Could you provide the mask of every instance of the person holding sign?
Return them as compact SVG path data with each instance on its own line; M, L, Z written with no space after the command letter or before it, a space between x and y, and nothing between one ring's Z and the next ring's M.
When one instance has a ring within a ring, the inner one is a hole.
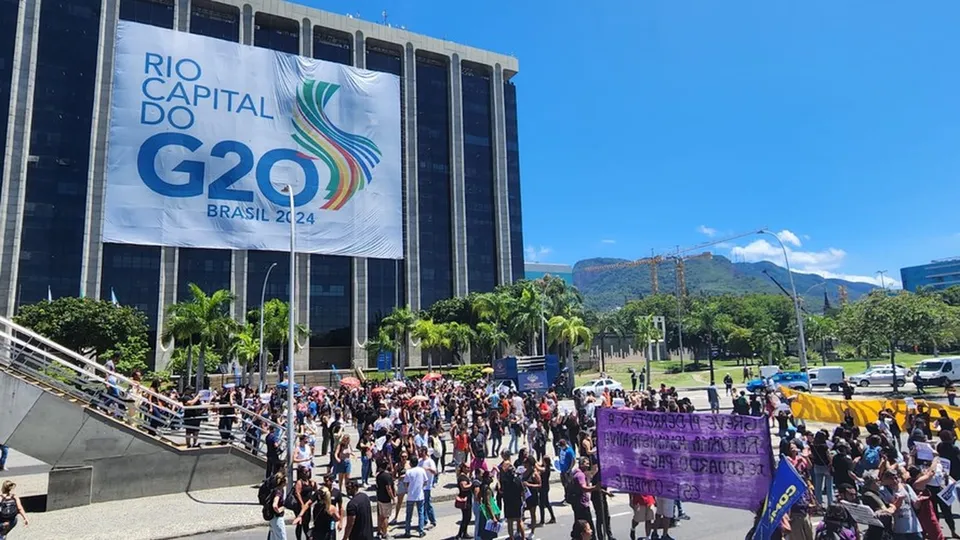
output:
M897 469L889 469L883 472L881 481L883 486L880 491L880 495L893 517L893 531L895 540L922 540L922 528L915 509L920 505L919 499L912 487L903 483Z

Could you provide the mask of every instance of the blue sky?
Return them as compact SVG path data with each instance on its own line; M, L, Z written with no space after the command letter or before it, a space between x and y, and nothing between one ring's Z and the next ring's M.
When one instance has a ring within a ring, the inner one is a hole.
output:
M960 2L831 1L786 2L752 1L516 1L452 2L436 0L302 0L305 4L378 22L385 8L391 25L519 57L518 91L525 244L529 256L543 262L567 262L598 256L636 258L765 226L784 233L796 268L825 275L875 280L878 269L899 280L899 268L960 254L960 225L951 220L960 190L960 70L958 66ZM711 249L737 259L782 261L778 250L762 238L744 238Z

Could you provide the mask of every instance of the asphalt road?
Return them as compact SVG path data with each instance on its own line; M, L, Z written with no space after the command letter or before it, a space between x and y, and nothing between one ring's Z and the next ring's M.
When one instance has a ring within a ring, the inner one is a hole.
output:
M713 540L743 540L752 523L751 516L748 512L688 503L684 505L684 510L692 518L678 522L680 526L670 531L671 536L677 540L689 540L709 538ZM454 508L451 500L439 505L436 509L439 527L426 533L426 539L450 539L457 533L460 511ZM629 540L629 535L632 512L627 503L626 495L617 493L611 501L610 510L613 533L616 540ZM557 524L547 525L536 530L535 537L539 539L549 538L554 540L567 539L572 528L573 518L569 506L555 507ZM190 538L194 540L263 540L266 536L267 528L265 523L263 527L241 531L219 533L215 532ZM391 535L402 535L402 527L391 528ZM293 527L288 527L288 539L295 539ZM637 529L638 537L643 534L643 525Z

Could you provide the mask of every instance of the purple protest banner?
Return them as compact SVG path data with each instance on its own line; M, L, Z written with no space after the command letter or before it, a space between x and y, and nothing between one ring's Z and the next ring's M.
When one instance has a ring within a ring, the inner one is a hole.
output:
M621 409L601 408L596 412L598 448L602 486L627 492L659 496L704 504L756 511L764 501L772 478L772 459L769 428L765 418L736 415L662 413Z

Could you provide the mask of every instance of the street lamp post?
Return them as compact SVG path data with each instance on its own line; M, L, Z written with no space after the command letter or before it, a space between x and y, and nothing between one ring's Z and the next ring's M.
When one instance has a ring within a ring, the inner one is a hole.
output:
M293 189L288 183L281 188L281 193L287 194L289 199L289 209L288 218L290 225L290 246L289 301L288 311L289 317L287 363L287 417L286 421L287 441L287 469L288 485L293 485L294 479L294 471L293 460L295 449L294 416L294 409L295 405L294 394L295 387L294 378L295 326L295 280L296 272L295 249L295 205Z
M262 288L260 308L259 335L259 393L262 394L265 392L266 380L266 364L264 352L264 315L265 293L268 280L271 272L277 265L276 261L269 266L263 281Z
M881 289L885 291L886 291L884 276L887 271L885 270L884 270L877 271L878 276L879 274L881 285Z
M792 292L798 331L798 348L801 370L806 371L807 367L807 363L805 339L803 321L799 300L790 267L789 260L785 244L781 240L777 234L765 229L760 229L756 234L765 234L771 236L776 239L783 252L787 272Z

